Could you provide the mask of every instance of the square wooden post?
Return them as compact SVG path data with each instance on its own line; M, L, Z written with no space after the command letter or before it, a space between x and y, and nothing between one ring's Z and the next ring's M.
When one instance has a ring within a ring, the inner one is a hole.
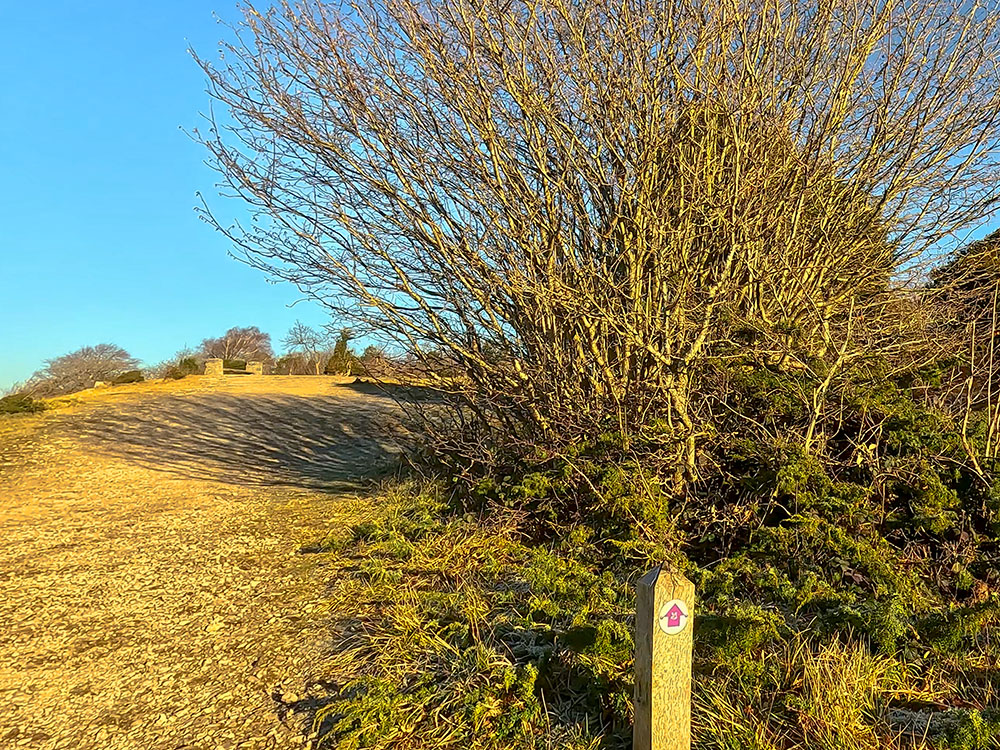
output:
M634 715L634 750L691 750L691 680L693 643L694 585L681 574L657 568L646 573L637 583L637 594Z

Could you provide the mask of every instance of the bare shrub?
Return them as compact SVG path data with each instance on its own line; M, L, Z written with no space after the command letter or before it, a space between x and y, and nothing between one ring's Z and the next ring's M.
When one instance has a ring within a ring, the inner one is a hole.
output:
M272 361L274 357L269 334L263 332L256 326L249 327L234 327L228 330L223 336L216 338L208 338L203 341L201 347L201 352L204 357L228 360L252 360L266 362Z
M148 369L148 376L152 378L177 380L203 371L204 365L204 355L196 350L185 347L166 360Z
M296 321L284 338L282 344L290 354L297 354L303 362L289 360L287 364L293 369L304 371L289 374L322 374L325 365L330 356L333 343L332 339L328 332L314 329L300 322Z
M982 475L981 459L992 459L1000 455L1000 351L997 346L998 320L1000 297L1000 233L995 232L986 238L962 247L945 263L934 269L927 294L938 310L937 337L949 345L953 358L953 364L939 390L938 403L961 422L967 452L978 472ZM984 420L985 439L981 450L975 450L968 436L971 420Z
M295 375L314 374L314 368L313 363L302 354L293 352L279 357L275 362L272 370L273 374L280 375Z
M627 444L650 422L667 424L663 445L683 482L697 475L698 443L725 401L706 397L707 362L742 361L807 372L805 400L814 412L801 437L811 445L826 395L837 375L904 351L900 367L913 365L907 339L918 334L897 291L907 272L956 232L989 216L997 200L1000 91L996 13L989 5L952 0L746 3L567 0L391 0L340 7L306 0L261 13L250 7L219 64L201 58L214 98L230 111L231 124L200 135L226 184L265 220L226 231L251 263L295 284L361 328L379 327L400 347L412 352L464 406L461 417L507 446L558 446L610 429ZM468 432L449 428L455 450L471 451Z
M43 368L34 374L27 385L26 391L34 395L47 396L62 395L93 387L96 381L110 382L122 374L136 369L139 362L121 347L110 344L100 344L81 348L68 354L48 360Z

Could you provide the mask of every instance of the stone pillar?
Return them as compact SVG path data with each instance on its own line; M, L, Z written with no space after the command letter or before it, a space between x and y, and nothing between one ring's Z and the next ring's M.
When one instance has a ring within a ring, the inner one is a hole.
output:
M205 375L212 377L223 377L223 360L218 358L210 358L205 361Z
M248 361L246 364L246 370L252 375L263 375L263 363L258 361Z

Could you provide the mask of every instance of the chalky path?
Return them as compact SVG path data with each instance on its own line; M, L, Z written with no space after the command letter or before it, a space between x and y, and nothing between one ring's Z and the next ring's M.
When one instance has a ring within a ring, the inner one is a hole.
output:
M0 748L309 748L313 743L307 725L324 659L323 575L321 557L298 552L302 546L355 519L361 506L356 481L392 463L395 446L377 436L391 433L392 401L325 378L231 377L220 382L196 377L169 384L145 384L84 393L75 405L36 416L0 418Z

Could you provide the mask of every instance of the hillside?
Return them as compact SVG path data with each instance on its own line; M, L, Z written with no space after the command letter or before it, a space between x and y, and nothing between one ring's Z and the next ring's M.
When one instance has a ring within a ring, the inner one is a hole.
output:
M150 383L83 392L42 414L0 419L0 518L6 543L0 549L0 614L7 634L0 645L0 745L36 747L168 748L301 747L309 745L303 724L311 676L323 672L323 624L317 609L323 583L312 557L298 549L357 516L361 484L391 466L397 449L389 437L394 403L388 398L357 392L346 379L297 377L231 378L220 381L191 377L173 383Z

